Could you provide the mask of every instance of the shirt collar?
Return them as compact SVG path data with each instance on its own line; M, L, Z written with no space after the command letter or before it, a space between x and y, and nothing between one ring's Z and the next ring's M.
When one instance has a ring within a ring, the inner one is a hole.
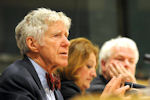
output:
M46 81L45 74L46 72L43 68L30 58L28 57L31 62L33 65L37 73L42 85L44 89L47 88L48 88L47 79Z

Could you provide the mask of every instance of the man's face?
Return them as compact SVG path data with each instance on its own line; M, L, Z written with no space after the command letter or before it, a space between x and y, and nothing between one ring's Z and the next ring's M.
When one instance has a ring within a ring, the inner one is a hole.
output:
M47 30L42 38L42 45L41 45L39 50L40 56L42 60L41 62L45 64L43 65L50 66L48 65L53 66L67 66L68 62L68 48L70 44L70 42L68 40L68 30L64 23L60 21L55 21L57 22L50 23L48 27L48 30Z
M133 74L131 75L135 76L136 63L135 59L136 61L136 56L134 51L132 49L123 47L115 47L112 49L113 53L112 54L105 63L106 70L108 75L107 76L111 75L109 76L112 78L114 76L116 76L122 73L124 74L128 73L129 74Z

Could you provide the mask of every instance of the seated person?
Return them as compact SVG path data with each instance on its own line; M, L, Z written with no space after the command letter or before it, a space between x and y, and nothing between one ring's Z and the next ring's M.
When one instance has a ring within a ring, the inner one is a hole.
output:
M66 100L78 94L80 94L84 92L85 90L86 89L90 87L90 83L95 76L96 78L96 67L98 64L98 56L99 48L95 45L92 44L88 39L84 38L75 38L77 39L72 39L70 42L69 52L68 61L68 66L62 69L60 77L62 78L61 85L61 92L65 100Z
M136 83L135 73L136 67L136 65L138 61L139 57L139 53L135 42L132 40L128 38L124 37L117 37L119 38L112 39L108 41L106 41L103 45L99 54L100 60L100 74L91 82L91 86L90 87L87 91L88 92L95 92L102 93L105 87L105 86L112 77L116 76L116 77L121 74L125 77L124 80L124 81Z
M88 39L84 38L75 38L77 39L72 39L70 42L69 53L68 62L68 66L60 70L60 75L62 80L61 83L61 90L60 90L65 100L67 100L75 96L80 94L84 94L85 90L90 87L90 83L95 76L96 78L96 67L98 64L98 56L99 48L95 45L91 43ZM102 95L105 96L106 94L110 94L118 89L119 93L117 94L124 94L125 90L129 88L128 86L120 88L124 91L119 91L120 85L122 81L121 82L121 78L113 78L113 79L111 82L107 87ZM114 86L112 90L110 87L110 84Z
M51 88L52 84L48 85L45 75L49 74L52 75L55 70L60 67L64 67L67 66L68 62L68 50L70 43L67 38L69 34L69 29L71 25L71 19L68 17L62 12L56 12L56 11L45 8L39 8L35 10L33 10L26 15L21 22L19 22L15 29L16 34L15 34L17 45L23 58L15 61L11 64L4 70L0 76L0 100L63 100L63 98L58 88L53 89Z

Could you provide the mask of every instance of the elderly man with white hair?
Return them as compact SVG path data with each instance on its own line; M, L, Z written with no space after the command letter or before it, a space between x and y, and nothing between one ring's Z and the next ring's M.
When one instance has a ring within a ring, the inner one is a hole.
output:
M136 64L137 64L139 58L139 54L138 49L135 42L132 39L124 37L118 37L116 38L115 38L105 42L102 46L99 56L100 60L99 61L100 65L99 72L100 74L92 81L91 86L87 91L90 92L102 92L104 89L106 85L109 81L111 79L114 77L118 77L120 75L125 76L124 81L129 82L131 82L136 83L135 72L136 68Z
M44 8L39 8L35 10L33 10L25 16L23 20L17 25L15 30L16 34L15 34L17 45L20 50L21 54L23 58L14 62L6 68L0 77L0 99L3 100L63 100L63 98L59 90L60 86L60 84L58 78L54 77L54 72L57 68L64 67L68 65L68 50L70 43L68 39L69 31L71 24L71 19L68 17L62 12L57 12L50 9Z

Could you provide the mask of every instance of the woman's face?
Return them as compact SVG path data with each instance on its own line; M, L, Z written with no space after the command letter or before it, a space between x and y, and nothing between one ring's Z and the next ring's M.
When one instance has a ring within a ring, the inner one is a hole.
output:
M95 76L96 78L96 57L94 53L91 53L87 61L88 62L84 62L86 63L79 69L78 68L77 74L79 77L79 79L75 82L77 86L80 86L78 87L82 90L84 90L90 87L90 83Z

